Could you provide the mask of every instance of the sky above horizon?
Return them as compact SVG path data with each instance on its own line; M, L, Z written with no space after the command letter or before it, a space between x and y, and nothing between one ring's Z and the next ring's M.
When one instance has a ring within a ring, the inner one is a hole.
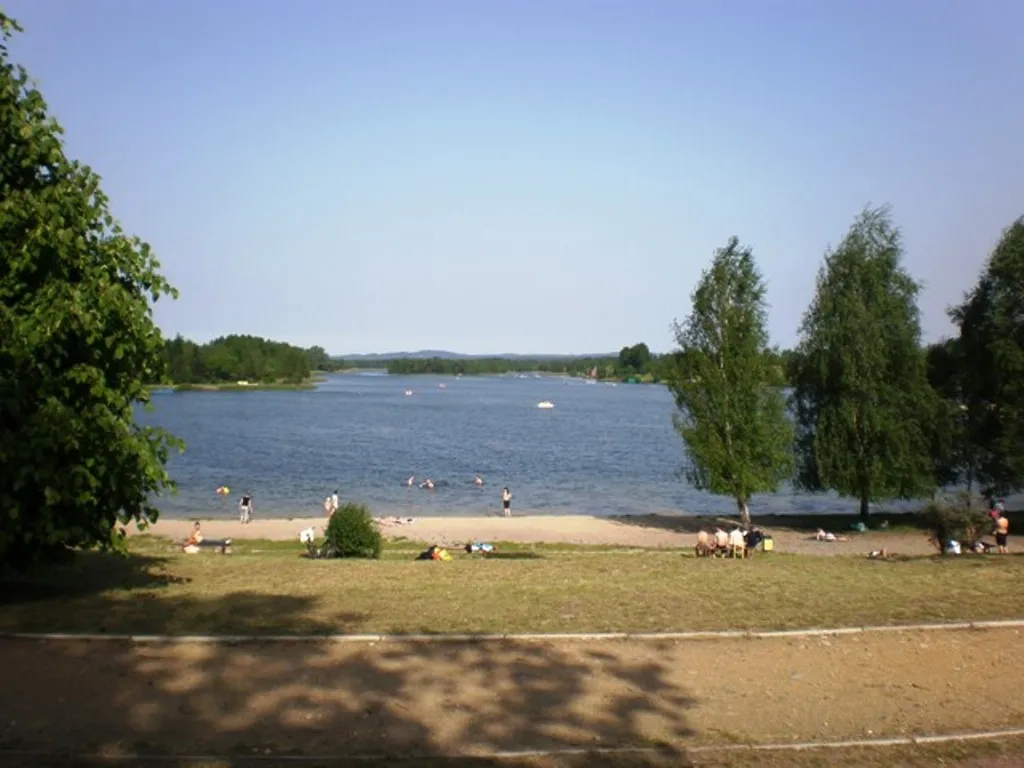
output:
M266 0L6 0L3 8L26 29L12 44L13 58L28 68L64 129L68 152L96 169L124 228L150 242L181 298L157 305L155 315L164 332L203 341L229 333L254 334L342 354L437 348L470 353L606 353L643 340L658 353L672 348L671 322L689 314L691 294L716 249L733 235L752 247L768 286L771 342L792 346L826 248L837 243L865 205L889 204L905 238L907 268L924 286L919 302L926 341L952 333L945 309L970 289L1002 230L1024 212L1024 5L1010 0L875 0L675 1L615 0L396 1Z

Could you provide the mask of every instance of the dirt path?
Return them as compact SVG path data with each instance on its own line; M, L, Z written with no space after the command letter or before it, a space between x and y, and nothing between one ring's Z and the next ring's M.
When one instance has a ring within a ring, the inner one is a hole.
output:
M679 746L743 741L768 742L876 737L1018 727L1024 724L1024 668L1016 662L1022 640L1020 630L1003 629L851 636L813 639L432 644L386 642L374 644L132 645L113 642L2 641L3 683L0 687L0 748L236 754L477 754L505 750L634 745L665 741Z

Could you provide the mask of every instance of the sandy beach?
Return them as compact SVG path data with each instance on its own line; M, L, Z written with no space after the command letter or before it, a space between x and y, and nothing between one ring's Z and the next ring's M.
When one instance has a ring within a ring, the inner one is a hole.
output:
M702 525L714 524L710 519L669 515L652 515L618 518L581 516L448 517L401 518L412 522L397 523L394 518L379 518L378 523L383 534L390 539L400 538L452 547L471 541L530 543L559 543L646 548L668 548L691 547L695 542L694 531ZM776 551L820 555L860 554L882 548L903 555L930 554L934 551L923 533L868 532L861 534L838 530L834 533L849 535L851 541L829 543L816 541L807 532L762 525L762 529L774 537ZM256 519L244 526L236 520L204 520L202 529L206 538L297 540L301 530L313 526L320 535L325 524L324 517L283 519ZM189 519L161 519L147 532L178 540L187 537L194 523Z

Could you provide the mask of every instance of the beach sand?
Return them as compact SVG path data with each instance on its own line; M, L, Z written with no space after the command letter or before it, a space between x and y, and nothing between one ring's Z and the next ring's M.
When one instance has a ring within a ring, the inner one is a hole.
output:
M673 548L692 547L695 543L694 531L702 525L714 525L713 519L673 515L651 515L616 518L601 518L590 516L520 516L507 518L496 516L470 517L413 517L411 523L397 524L386 518L379 519L380 530L389 539L403 538L414 541L453 547L472 541L619 546L626 548ZM922 532L869 532L861 534L837 530L836 534L849 534L851 541L830 543L816 541L806 532L760 524L761 529L773 536L776 551L816 555L863 554L883 547L896 554L913 555L933 554L934 550ZM324 518L256 519L244 526L236 520L203 520L203 534L210 539L229 538L233 539L298 540L300 530L313 526L320 535L326 522ZM182 540L190 533L192 520L163 518L147 530L150 534ZM138 533L131 527L129 534Z

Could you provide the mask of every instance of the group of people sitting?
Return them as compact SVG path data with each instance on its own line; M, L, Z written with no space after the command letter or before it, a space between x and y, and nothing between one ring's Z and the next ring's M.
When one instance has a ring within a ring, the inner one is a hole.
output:
M713 533L704 528L698 532L695 550L697 556L727 557L742 558L748 557L765 541L765 536L756 526L745 532L739 525L735 525L728 533L720 527L716 527Z

